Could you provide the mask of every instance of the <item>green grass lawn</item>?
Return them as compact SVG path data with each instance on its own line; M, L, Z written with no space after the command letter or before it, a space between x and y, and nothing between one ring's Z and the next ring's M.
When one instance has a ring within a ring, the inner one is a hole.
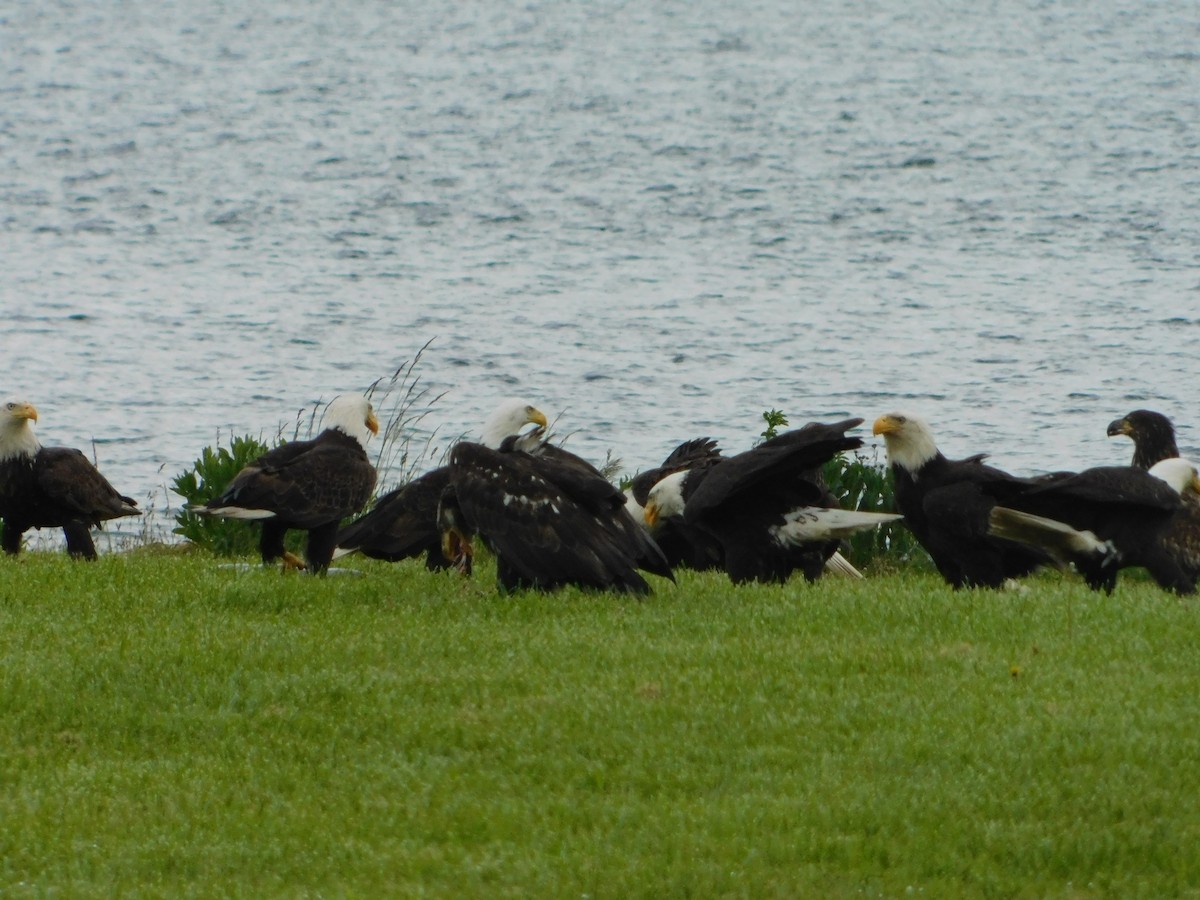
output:
M952 592L927 573L735 589L721 576L685 574L644 601L581 593L497 595L486 564L472 581L427 573L417 564L348 563L362 574L322 579L227 567L207 555L140 551L81 565L47 552L0 561L0 896L798 897L803 896L1165 897L1200 893L1200 656L1196 603L1127 577L1110 598L1056 573L1029 581L1018 591Z

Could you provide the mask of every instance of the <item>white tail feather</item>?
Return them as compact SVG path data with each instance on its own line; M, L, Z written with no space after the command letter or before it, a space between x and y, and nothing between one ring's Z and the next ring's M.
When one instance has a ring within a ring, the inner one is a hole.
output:
M1115 553L1115 548L1110 541L1101 540L1091 531L1079 530L1059 521L1004 507L994 507L989 514L989 533L996 537L1033 545L1045 551L1060 564L1066 564L1081 556L1095 556L1106 557Z
M834 553L825 563L825 570L831 574L860 579L864 578L863 574L852 565L839 551Z
M900 514L878 513L815 507L803 507L786 514L786 524L772 529L778 541L787 544L800 544L815 541L838 539L849 536L857 532L892 522L902 518Z
M258 520L275 517L276 513L270 510L250 509L235 507L219 507L215 508L203 507L191 508L191 511L200 514L240 520Z

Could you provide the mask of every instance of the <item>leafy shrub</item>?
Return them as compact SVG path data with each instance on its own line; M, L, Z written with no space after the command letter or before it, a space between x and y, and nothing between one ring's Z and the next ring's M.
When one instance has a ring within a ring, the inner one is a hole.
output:
M852 457L843 453L823 466L823 475L830 490L839 500L843 508L875 512L897 512L891 468L881 463L874 452L870 457L856 450ZM901 520L856 534L843 542L843 553L857 567L878 563L895 567L926 563L928 559L923 549Z
M190 469L180 473L173 479L172 490L186 501L186 506L176 514L174 533L220 556L243 556L256 554L258 550L259 529L243 521L227 520L194 514L187 507L198 507L219 496L238 472L269 449L265 443L251 436L231 437L230 446L206 447Z

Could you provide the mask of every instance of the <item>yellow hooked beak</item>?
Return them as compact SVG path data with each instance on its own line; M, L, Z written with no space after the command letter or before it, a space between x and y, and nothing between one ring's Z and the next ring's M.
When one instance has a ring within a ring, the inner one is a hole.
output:
M901 423L895 416L889 415L882 415L874 421L872 431L873 435L886 435L897 431L901 428Z
M27 419L36 422L38 419L38 413L35 407L29 403L22 402L20 403L15 403L10 410L10 414L15 418L22 419Z
M1115 436L1119 435L1132 436L1134 430L1132 426L1125 418L1112 421L1107 428L1107 436Z
M658 507L656 503L650 502L644 508L643 513L643 517L646 525L651 528L656 524L660 517Z
M374 412L373 408L369 408L367 419L364 421L366 426L371 433L377 435L380 427L379 422Z
M544 428L548 426L548 420L544 413L535 407L529 406L526 411L528 422L532 423Z

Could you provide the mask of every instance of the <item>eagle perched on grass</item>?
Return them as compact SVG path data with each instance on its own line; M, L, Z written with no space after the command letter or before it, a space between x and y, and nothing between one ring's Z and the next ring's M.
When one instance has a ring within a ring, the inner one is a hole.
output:
M930 425L911 413L896 412L880 416L873 424L873 433L884 437L895 486L896 505L907 526L932 559L941 576L953 587L1000 587L1009 579L1022 577L1051 561L1045 551L1028 544L1004 539L989 533L989 515L998 497L1023 490L1028 481L983 463L982 455L956 460L945 457L936 445Z
M547 441L543 428L527 434L507 436L498 448L467 441L460 442L450 451L451 493L441 508L449 549L471 539L458 525L478 535L495 554L499 585L506 590L522 589L553 590L567 585L643 595L651 590L642 570L674 581L671 567L658 546L627 508L625 495L588 461Z
M331 562L340 521L360 511L370 498L377 474L364 449L370 435L378 432L379 424L369 401L361 395L341 395L330 402L323 417L324 429L315 439L288 442L265 453L243 468L220 495L193 511L200 514L251 521L261 521L260 553L264 564L280 559L286 568L306 568L317 575L325 572ZM284 537L291 528L309 532L304 562L285 550Z
M104 521L118 517L141 515L134 500L117 492L88 459L78 449L42 446L31 425L39 419L37 409L26 401L8 400L0 408L0 517L3 521L3 533L0 544L7 555L19 553L24 533L30 528L62 528L68 553L71 557L94 560L97 555L90 531Z

